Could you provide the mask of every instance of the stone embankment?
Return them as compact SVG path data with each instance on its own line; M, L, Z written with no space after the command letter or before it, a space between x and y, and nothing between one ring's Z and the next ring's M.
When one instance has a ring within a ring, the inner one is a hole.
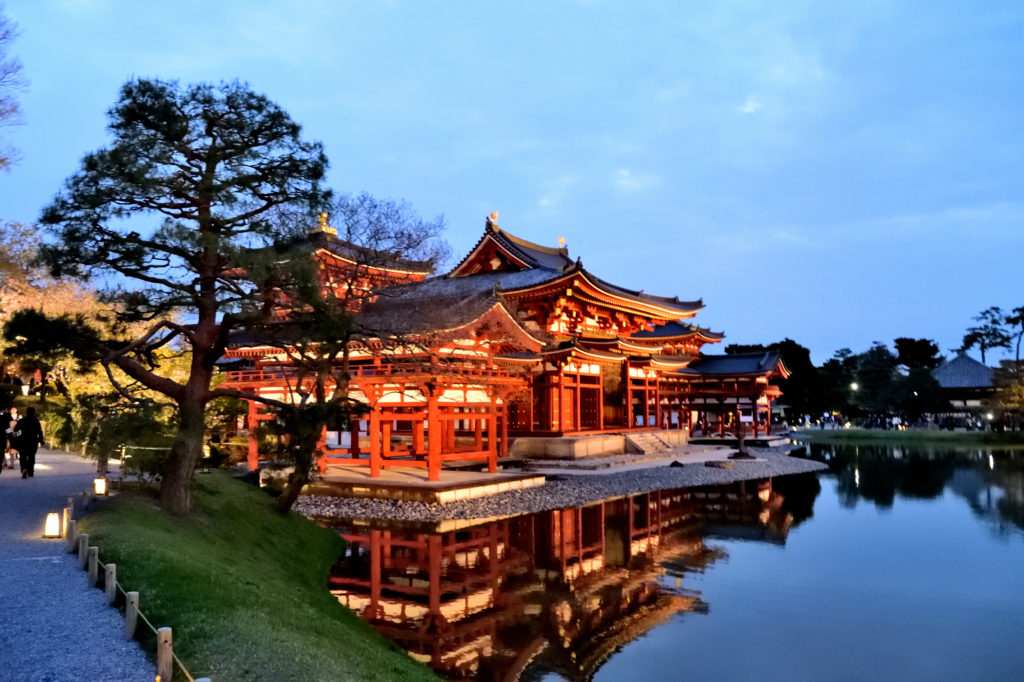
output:
M721 462L725 457L709 458L688 462L686 457L665 458L655 466L648 465L638 468L604 469L599 472L545 471L549 479L543 486L506 492L487 497L441 504L433 504L375 499L314 496L302 496L295 505L298 511L312 518L364 519L415 522L437 522L455 519L474 519L536 512L582 505L612 497L668 489L726 484L741 481L818 471L827 468L818 462L788 456L786 449L749 449L756 459L734 461L731 468L706 467L706 461Z

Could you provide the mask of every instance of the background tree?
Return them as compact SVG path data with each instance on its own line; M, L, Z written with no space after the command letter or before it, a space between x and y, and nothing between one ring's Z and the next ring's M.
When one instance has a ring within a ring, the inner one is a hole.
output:
M320 186L328 164L320 144L301 140L300 129L279 106L240 83L180 87L174 81L140 80L126 82L115 105L107 112L112 145L88 155L52 204L43 211L42 223L50 227L56 242L43 248L43 258L54 276L114 275L103 299L115 304L119 322L149 321L148 330L125 345L100 339L103 365L117 367L132 379L170 399L177 406L177 431L161 481L160 504L167 511L183 515L190 510L190 482L203 443L205 406L219 395L210 387L216 361L222 356L231 330L265 315L258 287L243 274L270 268L276 248L295 235L283 235L271 219L277 210L303 211L311 217L324 206L326 195ZM188 379L179 382L165 375L153 361L153 352L172 343L180 343L191 353ZM174 315L186 315L191 324L181 325Z
M18 93L26 87L27 83L22 74L22 66L19 60L10 55L9 50L11 45L18 34L17 25L4 14L4 7L0 3L0 127L16 124L20 118L20 108L17 97ZM0 146L0 170L6 170L14 160L14 150Z
M939 352L939 347L934 341L927 339L916 339L905 337L901 337L894 340L898 363L909 370L920 368L931 370L941 364L942 358Z
M899 376L896 371L898 361L886 345L875 341L870 349L857 358L856 380L858 387L854 395L854 402L859 408L868 412L885 414L890 411L893 401L893 391L895 380Z
M844 348L836 351L833 356L818 369L815 394L821 411L838 411L844 414L851 414L854 408L852 384L856 381L857 358L850 349Z
M977 345L980 350L982 363L986 364L986 350L998 348L1009 348L1011 337L1005 328L1005 317L1000 307L994 306L983 311L973 318L981 324L968 328L960 350L965 352Z
M817 375L818 371L810 357L810 350L789 338L765 346L760 344L743 345L739 344L731 344L724 349L726 354L754 353L774 350L779 352L784 364L791 373L789 378L774 380L782 392L782 401L796 415L817 412L820 406L816 397Z

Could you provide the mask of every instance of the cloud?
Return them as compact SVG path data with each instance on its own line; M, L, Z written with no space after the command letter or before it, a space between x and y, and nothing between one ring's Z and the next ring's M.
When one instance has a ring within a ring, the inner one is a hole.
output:
M737 107L737 112L744 114L751 114L762 108L763 104L752 97L748 97L742 106Z
M649 173L643 173L635 174L628 169L620 168L615 173L614 185L621 190L630 191L635 191L647 189L659 185L661 180L658 175Z
M535 204L541 208L552 208L557 206L563 202L570 188L578 182L578 177L574 174L564 174L546 183L542 194Z

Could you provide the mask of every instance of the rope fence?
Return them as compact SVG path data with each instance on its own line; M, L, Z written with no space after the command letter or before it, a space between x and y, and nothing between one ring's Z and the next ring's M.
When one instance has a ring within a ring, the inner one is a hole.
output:
M173 635L171 627L157 627L140 611L140 595L138 591L127 591L117 580L116 563L104 563L100 561L98 547L89 545L89 534L79 533L74 515L74 497L69 497L63 513L62 533L65 539L67 553L77 553L79 566L87 572L89 586L99 588L101 570L103 576L102 581L105 592L107 605L119 609L123 606L126 640L137 639L139 622L143 623L156 641L157 669L156 682L173 682L175 669L179 670L189 682L212 682L208 677L194 678L173 650Z

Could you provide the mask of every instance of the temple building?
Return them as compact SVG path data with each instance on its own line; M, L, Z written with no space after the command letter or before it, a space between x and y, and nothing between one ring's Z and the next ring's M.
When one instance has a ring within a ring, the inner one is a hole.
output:
M475 462L494 472L502 458L513 456L580 456L664 450L684 444L691 437L743 433L754 437L770 434L770 404L780 394L772 379L789 375L777 352L715 356L703 355L703 346L720 342L725 336L692 323L703 302L653 295L615 285L590 272L563 244L553 248L532 243L501 229L492 213L476 246L447 273L433 276L425 263L395 260L369 267L359 266L359 248L337 238L325 223L309 238L325 287L336 293L352 285L351 268L361 267L357 286L380 291L356 310L360 332L350 345L349 396L368 407L344 432L328 432L318 465L322 474L330 464L367 465L374 476L387 467L426 467L430 480L437 480L445 464ZM237 342L226 355L237 367L227 372L226 385L285 400L296 390L296 373L282 350L250 340ZM254 428L261 417L257 403L249 409L249 466L256 469L261 455Z

